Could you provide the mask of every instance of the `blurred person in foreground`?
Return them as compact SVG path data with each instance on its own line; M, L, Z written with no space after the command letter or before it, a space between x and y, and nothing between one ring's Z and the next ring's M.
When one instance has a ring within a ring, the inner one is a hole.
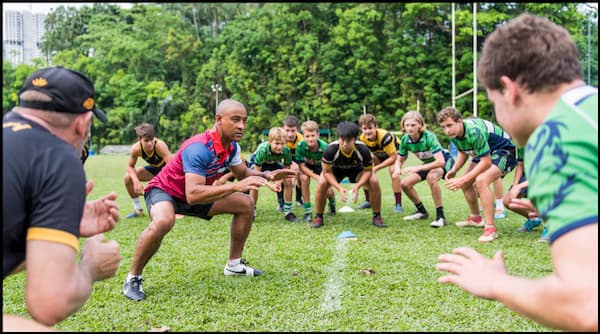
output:
M119 218L116 194L112 192L97 200L85 201L93 186L93 181L86 182L81 155L85 143L89 138L93 114L106 123L106 115L95 106L93 83L84 74L61 67L40 69L27 77L19 93L19 105L3 117L3 278L26 269L25 294L27 309L33 319L27 319L13 315L3 314L3 331L50 331L52 326L68 317L83 306L91 294L94 282L115 276L121 257L117 241L106 241L103 232L112 230ZM90 237L84 242L78 262L79 237Z
M553 271L547 277L531 278L512 276L507 272L503 253L499 250L491 260L468 247L455 248L451 254L441 254L436 268L450 273L437 279L441 283L452 283L479 297L499 301L511 309L545 326L568 331L598 331L598 131L597 127L598 107L598 89L585 84L576 44L566 30L547 19L527 14L523 14L496 29L485 42L478 69L478 76L495 108L496 119L520 147L526 145L524 164L529 181L528 198L512 199L510 208L528 208L530 217L539 216L546 224L552 253Z

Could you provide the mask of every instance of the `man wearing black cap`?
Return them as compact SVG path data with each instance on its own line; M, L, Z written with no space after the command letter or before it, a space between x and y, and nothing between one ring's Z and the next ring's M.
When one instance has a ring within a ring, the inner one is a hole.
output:
M3 313L3 331L24 330L40 330L61 321L79 309L90 296L94 282L114 276L121 258L118 244L114 241L106 241L102 232L113 229L119 217L115 193L111 193L97 200L86 202L86 196L94 186L92 181L87 182L80 158L80 154L89 136L93 113L103 122L107 121L106 115L95 105L93 84L84 74L61 67L40 69L28 77L19 93L19 105L3 117L3 278L27 268L25 295L29 312L34 321ZM76 261L80 237L87 237L81 252L81 261Z

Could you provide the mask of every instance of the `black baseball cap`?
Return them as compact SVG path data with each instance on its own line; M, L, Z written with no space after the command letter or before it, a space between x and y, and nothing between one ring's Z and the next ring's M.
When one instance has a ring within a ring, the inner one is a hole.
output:
M104 123L108 121L105 113L96 106L94 95L94 87L92 81L82 73L59 66L41 69L28 76L24 82L23 86L19 92L19 97L24 91L33 90L45 94L52 98L52 102L28 101L19 99L19 106L23 107L69 113L85 113L91 111Z

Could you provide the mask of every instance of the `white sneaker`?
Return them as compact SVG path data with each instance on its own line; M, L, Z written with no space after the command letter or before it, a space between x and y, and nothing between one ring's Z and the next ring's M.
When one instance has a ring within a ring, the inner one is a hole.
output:
M444 218L440 218L435 220L430 224L430 226L435 228L444 227L446 223Z
M235 266L229 266L227 263L224 269L224 276L258 276L264 273L263 271L249 267L248 263L245 259L241 259L239 264Z
M428 218L429 216L427 213L417 212L413 214L408 216L406 216L402 219L405 221L415 220L424 219Z

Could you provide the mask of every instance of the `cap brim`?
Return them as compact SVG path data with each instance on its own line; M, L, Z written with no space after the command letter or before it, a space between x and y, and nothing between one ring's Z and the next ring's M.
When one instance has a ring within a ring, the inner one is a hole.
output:
M106 124L108 120L106 114L100 109L96 107L93 110L94 114L102 121L102 123Z

